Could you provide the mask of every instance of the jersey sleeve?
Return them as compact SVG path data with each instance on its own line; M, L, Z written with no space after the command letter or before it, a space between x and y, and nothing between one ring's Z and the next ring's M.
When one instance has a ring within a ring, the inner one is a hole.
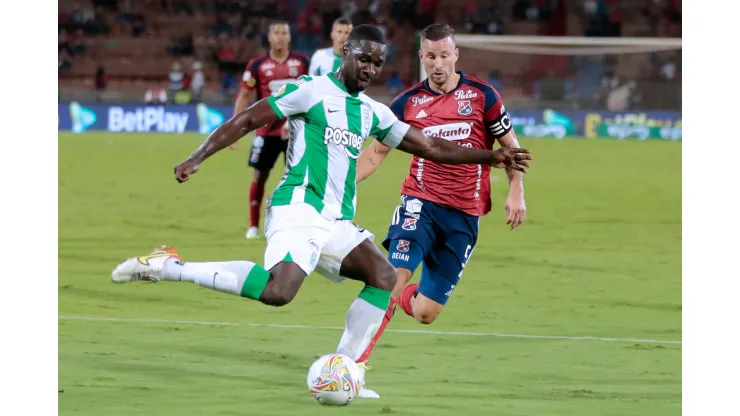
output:
M403 139L410 127L409 125L404 122L399 120L387 106L380 104L375 104L374 109L373 122L370 135L375 136L378 141L389 147L396 148Z
M255 59L251 59L248 63L245 71L243 74L241 83L242 87L247 89L251 91L251 90L255 89L258 84L258 76L259 72L258 69L258 65Z
M307 112L310 108L313 95L313 84L310 77L306 77L302 76L295 82L285 85L273 95L267 98L268 102L280 119L290 116Z
M306 55L302 53L296 53L297 57L301 62L303 64L300 72L300 75L314 75L309 72L310 67L310 60L307 55Z
M405 120L405 107L409 97L405 93L398 96L392 101L390 105L390 109L395 116L400 120Z
M492 137L497 138L503 137L505 135L512 129L512 124L506 110L502 100L498 92L492 86L487 86L486 90L484 94L486 99L484 121L485 126L488 132Z
M320 63L320 51L316 51L312 56L309 67L308 74L309 76L313 76L322 75L319 73Z

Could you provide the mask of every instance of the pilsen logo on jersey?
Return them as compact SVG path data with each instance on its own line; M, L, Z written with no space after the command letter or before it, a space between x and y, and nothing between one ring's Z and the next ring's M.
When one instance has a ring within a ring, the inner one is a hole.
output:
M478 94L470 89L466 90L468 91L463 91L459 90L455 92L455 98L459 100L462 99L467 99L474 98L478 97Z
M364 140L362 137L348 130L336 128L327 127L325 127L324 142L327 146L331 142L339 146L344 146L345 151L349 157L355 160L359 158L359 154Z
M472 105L470 100L461 100L463 101L458 101L458 113L465 116L469 115L473 113L473 110Z
M417 96L412 98L413 107L414 107L418 105L424 104L428 102L433 101L433 97L424 95L426 96Z
M260 69L264 71L267 71L275 68L275 64L273 63L265 63L260 66Z

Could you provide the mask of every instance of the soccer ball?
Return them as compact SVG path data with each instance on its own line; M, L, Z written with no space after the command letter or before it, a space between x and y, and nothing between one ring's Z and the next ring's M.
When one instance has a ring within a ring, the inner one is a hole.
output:
M321 357L313 363L309 370L307 378L307 384L311 395L322 405L331 405L338 406L350 404L358 394L361 386L361 372L355 361L348 356L343 354L334 353L325 355Z

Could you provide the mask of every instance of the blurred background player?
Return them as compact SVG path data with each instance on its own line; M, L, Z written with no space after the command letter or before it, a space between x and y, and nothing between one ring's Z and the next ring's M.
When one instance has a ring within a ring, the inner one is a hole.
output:
M342 48L348 37L353 27L351 21L345 17L341 17L334 21L330 35L333 45L332 47L319 49L313 54L310 64L309 75L324 75L337 71L340 65L342 56Z
M242 78L242 84L234 106L234 115L241 113L252 103L267 97L278 91L283 86L308 73L309 59L305 54L290 49L291 36L289 24L283 21L275 21L269 25L268 33L269 49L268 53L254 58L249 61ZM261 127L255 131L248 163L254 170L249 196L250 208L250 224L245 238L259 238L259 226L261 207L265 186L272 168L281 153L285 155L288 146L287 139L287 125L283 119L272 124ZM236 143L230 147L235 150Z
M490 211L490 167L479 165L445 165L414 157L401 189L401 203L394 212L387 236L383 243L388 252L388 260L398 269L398 279L382 325L365 352L358 361L363 362L368 359L374 346L392 317L397 303L408 314L424 324L431 324L441 311L458 283L477 242L479 218ZM496 139L502 147L519 147L510 121L498 92L491 85L455 69L459 53L454 40L454 32L448 25L432 24L423 30L420 57L429 78L405 91L392 102L391 109L399 119L428 134L441 137L465 147L492 149ZM508 169L509 192L506 202L507 222L512 230L523 222L526 212L521 172ZM361 155L357 169L358 183L368 177L385 158L390 148L375 140ZM419 284L406 285L421 262L423 266Z

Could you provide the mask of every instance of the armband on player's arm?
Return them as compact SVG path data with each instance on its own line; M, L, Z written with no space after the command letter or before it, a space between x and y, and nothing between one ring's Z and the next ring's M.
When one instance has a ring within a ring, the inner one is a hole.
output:
M357 165L356 182L358 183L372 175L384 160L392 148L377 140L374 140L366 149L362 151L358 160Z
M506 136L512 129L512 124L508 114L505 110L504 106L502 104L500 107L499 114L493 116L491 121L486 121L485 124L489 134L496 139Z

